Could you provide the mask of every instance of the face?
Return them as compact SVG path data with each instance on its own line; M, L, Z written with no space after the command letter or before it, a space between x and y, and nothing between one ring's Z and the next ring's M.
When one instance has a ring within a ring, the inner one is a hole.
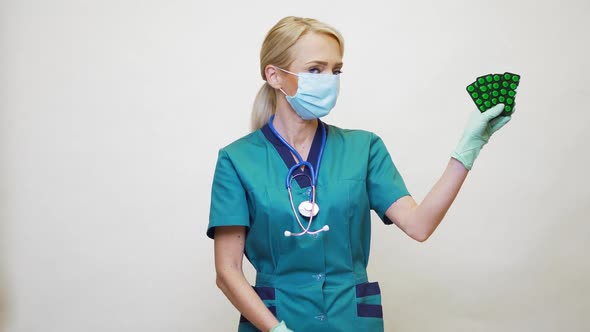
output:
M309 33L302 36L291 48L293 60L289 68L283 68L294 73L340 74L343 65L338 42L335 38L326 34L318 33ZM297 76L277 70L276 74L280 87L289 95L295 95L297 91L298 81Z

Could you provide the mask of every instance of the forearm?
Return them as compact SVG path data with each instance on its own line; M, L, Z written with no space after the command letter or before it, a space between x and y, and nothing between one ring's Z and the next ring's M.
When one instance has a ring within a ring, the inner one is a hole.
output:
M451 158L444 172L440 178L420 204L415 207L407 219L406 232L419 241L424 241L434 232L444 217L457 195L469 171L463 165L463 164L455 159Z
M217 285L231 302L242 314L246 318L259 329L264 332L268 331L279 323L275 316L268 309L245 278L242 271L234 268L228 268L218 272L217 277Z

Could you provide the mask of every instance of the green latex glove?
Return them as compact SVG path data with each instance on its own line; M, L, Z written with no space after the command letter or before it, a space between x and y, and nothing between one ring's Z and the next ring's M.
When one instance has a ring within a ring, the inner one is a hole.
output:
M499 104L482 113L476 110L472 113L465 128L464 132L455 150L451 156L459 161L470 171L474 162L482 148L488 141L492 134L498 130L511 120L511 116L497 116L503 112L504 104Z
M270 330L270 332L293 332L293 331L289 329L286 325L284 321L281 321L281 322Z

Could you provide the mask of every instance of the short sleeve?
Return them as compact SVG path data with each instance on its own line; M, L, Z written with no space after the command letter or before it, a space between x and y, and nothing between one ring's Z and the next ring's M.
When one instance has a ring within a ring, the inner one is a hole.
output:
M385 213L390 206L401 197L410 195L408 191L401 175L394 164L386 147L381 139L377 135L372 134L368 165L367 184L367 190L371 207L378 215L385 224L392 224L393 222L386 217Z
M249 214L246 194L235 168L227 153L222 149L219 153L213 180L211 194L211 203L210 208L209 223L207 231L207 236L213 240L215 227L222 226L242 226L249 227Z

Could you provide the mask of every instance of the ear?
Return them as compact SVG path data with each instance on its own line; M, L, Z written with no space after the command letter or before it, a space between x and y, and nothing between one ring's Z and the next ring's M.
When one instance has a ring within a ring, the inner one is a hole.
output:
M279 74L277 68L272 65L267 65L265 68L265 72L266 80L270 86L276 89L277 89L281 88L282 80Z

